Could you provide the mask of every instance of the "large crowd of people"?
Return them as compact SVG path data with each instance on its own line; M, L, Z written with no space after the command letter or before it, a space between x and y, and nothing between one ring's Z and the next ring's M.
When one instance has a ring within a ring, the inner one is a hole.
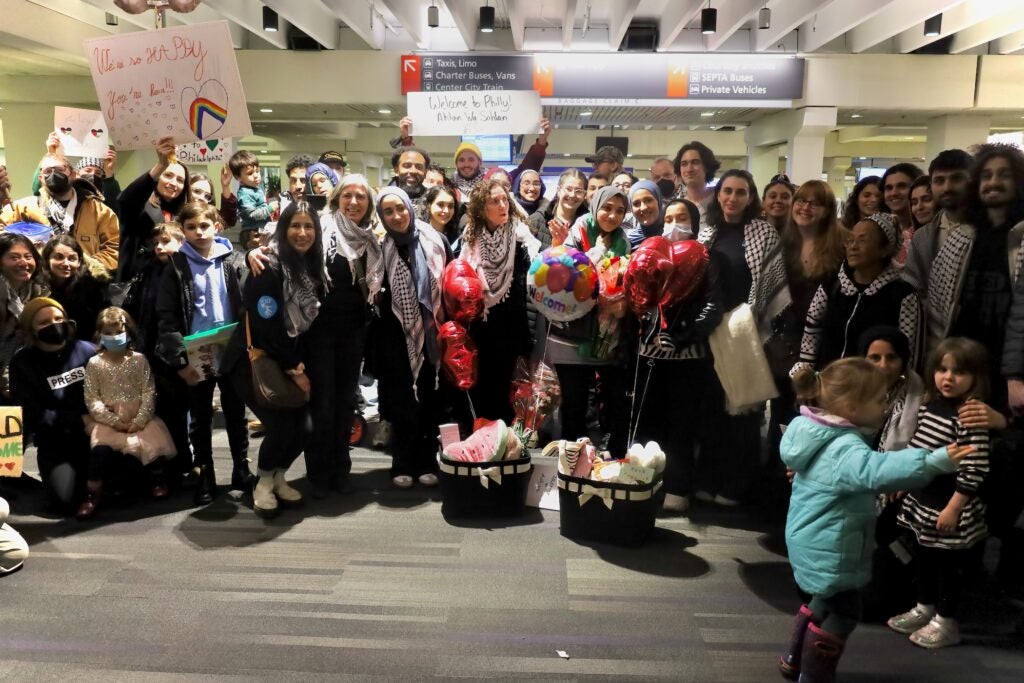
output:
M0 178L0 398L23 409L25 445L35 445L40 475L55 504L83 519L102 511L105 491L142 482L154 498L191 486L198 505L217 495L211 438L216 388L233 459L231 486L251 492L254 510L267 516L304 498L285 476L293 461L304 454L311 495L351 494L349 440L361 372L378 381L381 419L391 426L392 482L397 488L437 485L438 424L454 421L470 432L474 418L513 419L508 389L518 357L544 358L557 372L563 399L553 438L591 437L613 458L623 457L631 439L660 441L667 455L665 510L682 514L694 503L739 506L772 474L787 470L793 486L787 534L797 584L809 599L796 618L793 645L779 663L784 672L827 681L860 614L857 593L870 581L875 534L906 534L918 567L916 606L888 622L923 648L956 644L960 578L989 534L1001 537L1004 573L1019 571L1020 468L1005 436L1024 409L1024 156L1017 147L993 143L939 153L925 172L906 162L858 182L841 206L830 185L816 178L797 186L782 174L758 180L742 169L724 169L711 149L696 140L653 162L645 180L627 171L621 150L605 146L587 160L594 168L562 172L550 198L542 176L550 124L515 169L486 168L480 148L462 142L447 168L415 144L405 118L391 158L393 178L382 188L347 170L344 155L296 156L286 166L287 189L269 200L255 155L239 151L221 171L219 208L211 179L176 160L172 139L158 141L154 166L121 190L113 176L117 154L71 163L51 135L36 178ZM633 320L598 344L597 310L568 323L545 321L527 294L527 274L536 255L549 247L572 247L594 262L629 255L653 237L698 241L708 249L709 274L691 299ZM483 282L484 315L467 329L479 353L479 377L466 396L441 374L438 330L447 319L440 286L445 266L463 258ZM718 373L734 359L713 356L708 339L727 314L747 304L778 393L768 406L731 410ZM288 408L255 399L254 368L262 352L305 399ZM231 330L217 367L203 374L190 359L189 338ZM0 573L24 560L25 544L2 537ZM266 432L252 473L246 405ZM769 413L766 453L760 428ZM878 515L877 493L890 493ZM238 245L225 235L237 223Z

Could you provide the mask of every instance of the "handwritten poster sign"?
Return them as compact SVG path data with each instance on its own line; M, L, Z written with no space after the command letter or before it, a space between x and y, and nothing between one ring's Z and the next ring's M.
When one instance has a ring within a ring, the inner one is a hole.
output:
M249 135L252 131L227 22L219 21L193 25L124 34L85 41L85 47L102 112L109 127L110 138L117 149L149 149L160 137L171 136L175 142L193 142Z
M97 111L57 106L54 110L54 129L67 156L78 157L104 157L108 149L108 135L107 126L101 112Z
M231 140L223 139L210 139L197 142L180 144L176 146L176 155L181 162L188 164L224 163L233 153L233 145Z
M418 136L451 136L473 134L513 134L538 132L541 115L541 105L539 95L534 91L514 91L483 90L456 92L408 92L407 115L413 119L413 133Z
M22 476L23 458L23 436L22 407L14 406L12 407L0 407L0 476L9 477L18 477Z

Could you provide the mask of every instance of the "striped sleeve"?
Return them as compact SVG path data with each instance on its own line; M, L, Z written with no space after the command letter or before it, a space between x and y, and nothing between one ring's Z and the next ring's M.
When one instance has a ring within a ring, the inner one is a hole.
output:
M823 323L828 306L828 297L824 288L819 286L810 304L805 322L805 330L801 341L799 359L802 363L806 363L815 366L821 341Z
M960 461L957 472L956 483L956 491L971 497L977 494L978 489L989 471L989 431L978 429L966 429L960 428L957 435L957 444L963 446L973 446L976 450Z

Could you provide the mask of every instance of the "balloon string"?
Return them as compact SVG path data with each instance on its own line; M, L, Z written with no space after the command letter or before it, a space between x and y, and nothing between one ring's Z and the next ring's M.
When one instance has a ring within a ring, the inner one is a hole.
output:
M636 407L636 397L641 353L642 338L638 342L633 385L633 389L631 398L629 443L627 447L633 443L638 425L650 379L653 372L654 360L649 358L648 365L649 369L641 399L639 408L634 411ZM638 336L642 337L642 332Z
M473 403L470 395L468 390L466 390L465 393L474 425L476 423L477 417Z

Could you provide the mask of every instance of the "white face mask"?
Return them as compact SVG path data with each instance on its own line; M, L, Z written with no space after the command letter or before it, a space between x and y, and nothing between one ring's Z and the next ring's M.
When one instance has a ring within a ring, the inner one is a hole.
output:
M691 228L685 224L666 224L663 229L663 236L670 241L685 241L693 238L693 233Z

